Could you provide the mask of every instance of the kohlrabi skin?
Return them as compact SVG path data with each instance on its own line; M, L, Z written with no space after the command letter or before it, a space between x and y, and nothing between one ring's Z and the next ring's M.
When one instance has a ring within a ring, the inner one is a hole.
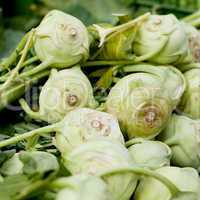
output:
M186 89L181 99L181 101L177 109L182 113L185 115L189 116L191 118L196 119L200 119L200 64L198 64L198 67L190 69L184 73L185 80L186 78L187 85Z
M134 200L199 200L200 198L199 192L200 184L200 180L198 174L198 173L195 169L191 168L166 167L161 168L155 171L169 179L172 183L173 182L180 191L180 192L173 196L171 194L166 186L162 183L153 178L149 177L145 177L140 183L136 191Z
M79 175L77 175L69 177L63 178L59 178L52 182L51 186L53 190L58 190L55 200L66 200L66 198L70 200L114 200L116 199L112 198L107 188L107 184L101 179L97 177L83 174Z
M134 165L131 157L128 152L128 151L123 145L107 139L100 139L85 143L74 149L71 153L67 155L63 155L64 164L72 174L87 173L87 174L96 175L103 173L104 171L117 169L115 168L130 167ZM109 175L104 178L113 197L113 199L120 200L129 200L135 189L137 184L138 179L138 175L128 172L121 173L117 173L113 175Z
M172 153L171 154L171 149L164 143L157 141L145 140L140 138L136 138L131 140L126 143L128 147L129 152L132 157L134 162L138 164L140 166L146 167L151 169L155 169L170 165L170 161Z
M60 11L56 10L52 10L47 14L41 22L39 26L35 29L34 47L36 54L41 61L50 63L51 66L56 67L66 67L71 66L87 59L89 55L89 39L87 29L82 22L78 19L70 15Z
M149 55L148 60L154 63L161 64L169 64L181 62L184 57L188 55L189 52L188 43L186 32L183 26L174 15L171 14L167 15L152 15L148 18L146 22L144 22L138 30L135 41L133 44L133 48L134 52L137 56Z
M175 165L183 167L192 167L198 169L200 172L200 144L199 146L200 140L200 120L193 120L185 116L181 116L174 114L173 115L167 125L167 126L161 134L160 134L158 139L162 141L167 144L171 148L172 152L172 163Z
M185 23L183 23L183 25L187 34L187 38L189 43L189 49L190 49L193 62L200 62L200 32L193 26L189 24Z
M124 140L123 135L120 129L118 122L116 118L110 114L91 109L85 108L80 108L70 112L64 119L63 124L61 131L56 134L55 143L56 146L61 153L66 154L70 152L75 148L82 144L83 143L93 139L108 138L112 140L120 143L124 145Z
M171 115L172 110L176 107L179 102L182 95L185 89L185 80L183 75L178 70L173 67L167 66L163 67L159 66L154 66L146 64L140 64L138 65L132 65L124 67L124 72L132 72L132 74L126 76L117 82L115 86L111 88L111 90L108 96L106 104L106 108L107 112L112 114L117 117L123 132L127 135L129 139L136 137L148 138L149 139L154 137L160 133L160 132L165 126L168 120Z
M79 66L77 66L72 68L59 71L55 69L52 70L49 78L42 88L39 99L39 112L34 112L29 109L27 109L28 107L24 100L20 100L22 107L31 117L37 120L42 120L46 121L50 123L54 123L59 121L63 119L67 113L75 109L75 108L86 107L93 108L97 107L97 103L94 98L93 94L93 90L91 84L86 76L81 70Z

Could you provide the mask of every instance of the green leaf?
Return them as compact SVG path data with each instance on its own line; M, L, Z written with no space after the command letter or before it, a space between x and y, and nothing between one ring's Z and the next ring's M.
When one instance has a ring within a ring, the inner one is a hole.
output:
M22 174L23 164L19 159L19 154L15 154L14 156L5 162L3 164L0 170L1 174L5 175L6 176L14 175L18 174Z
M23 151L25 152L21 152L19 156L24 165L23 172L26 174L34 174L38 173L39 174L43 174L50 171L56 171L59 169L59 165L56 157L53 155L49 153L40 151L27 152Z
M22 191L26 186L30 184L30 182L26 176L22 175L13 175L15 176L10 176L6 177L2 183L0 183L0 194L0 199L5 200L6 199L10 200L11 199L13 200L13 197L15 197L15 195ZM5 199L3 198L1 198L1 197L5 197Z
M108 69L102 76L98 81L96 84L97 88L102 89L108 89L111 85L113 81L113 74L116 69L116 67L112 67Z

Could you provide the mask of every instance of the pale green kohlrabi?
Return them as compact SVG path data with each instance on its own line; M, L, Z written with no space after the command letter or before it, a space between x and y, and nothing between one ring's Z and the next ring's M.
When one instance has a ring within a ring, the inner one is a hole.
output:
M55 200L66 200L66 198L70 200L98 200L115 200L115 199L111 197L111 195L108 190L105 182L99 178L98 177L81 174L82 175L77 175L69 177L63 178L59 178L54 181L50 184L50 188L56 192L57 192Z
M40 151L31 151L29 152L23 151L13 155L13 157L12 157L5 162L3 164L0 169L0 173L6 176L9 176L19 174L43 174L47 172L53 171L57 171L59 169L59 165L56 157L53 155L49 153Z
M156 179L149 177L144 178L140 183L136 191L134 200L199 200L200 198L200 194L199 190L200 186L200 180L198 174L196 170L192 168L186 168L170 167L166 167L160 168L156 170L156 172L164 176L174 183L179 190L179 191L176 195L172 196L167 187L162 183L157 181Z
M164 130L159 136L159 140L160 140L164 142L170 146L172 151L172 163L179 166L184 167L192 167L198 169L200 172L200 144L199 146L200 140L200 120L193 120L185 116L179 116L175 114L174 114L169 121L167 126Z
M53 69L49 78L42 88L39 99L39 112L34 112L29 108L27 104L24 100L20 100L21 105L24 110L33 118L38 120L42 120L46 121L50 123L54 123L59 121L63 119L68 112L76 108L83 107L88 107L93 108L97 107L97 103L94 98L93 94L93 90L91 85L88 79L85 74L81 71L80 67L77 66L70 69L66 69L59 71Z
M98 174L107 170L111 170L117 168L128 167L132 167L134 164L131 157L128 152L128 151L123 145L107 139L97 139L99 140L90 141L81 145L73 150L72 152L66 155L63 155L64 164L69 171L73 174L85 173L93 175L98 175ZM120 173L113 175L105 177L105 180L108 185L109 190L113 196L114 199L119 200L128 200L133 193L136 187L138 180L138 176L134 174L129 173Z
M200 32L193 26L189 24L185 23L183 23L185 30L187 34L187 38L189 43L189 49L190 49L193 61L194 62L200 62Z
M117 82L115 86L111 90L108 96L106 104L106 108L107 112L112 114L117 117L123 132L127 135L129 139L135 137L152 138L159 134L160 132L165 126L168 120L171 115L172 110L176 107L185 89L185 81L184 77L181 72L173 67L167 66L154 66L146 64L140 64L138 65L133 65L124 67L123 70L126 72L132 72L132 74L126 76Z
M74 148L87 141L96 139L105 138L115 141L124 145L124 139L119 127L118 123L115 117L110 114L91 109L85 108L79 108L74 110L67 114L65 118L61 121L57 123L30 131L25 133L0 142L0 148L9 145L36 135L47 133L56 132L55 144L62 154L66 154L73 150Z
M184 62L184 58L190 54L186 31L185 31L184 27L174 15L170 14L168 15L151 15L145 23L143 23L139 29L133 44L133 48L134 52L137 56L146 56L147 60L159 64L173 64L177 63L192 62L189 60Z
M82 22L78 19L70 15L63 12L57 10L53 10L48 13L41 22L39 26L35 29L34 46L35 52L39 59L43 62L44 67L45 63L54 67L68 67L87 59L89 55L89 38L88 34L87 29Z
M47 14L41 22L39 26L29 32L26 37L22 39L22 43L25 44L19 52L22 53L20 58L16 66L12 71L7 73L5 77L5 82L1 85L0 90L1 93L11 86L13 81L19 78L23 80L27 78L30 79L31 76L36 74L50 67L59 68L63 68L70 67L87 59L89 55L89 38L88 34L87 29L82 22L78 19L70 15L60 11L56 10L52 10ZM24 67L25 62L30 63L34 62L39 60L42 62L38 65L37 65L30 69L24 71L19 74L20 69ZM8 59L10 64L16 61L19 53L17 48L12 55ZM34 45L34 50L35 57L31 57L29 60L25 60L29 51L32 47Z
M118 122L116 118L110 114L103 112L98 111L91 109L84 108L80 108L75 110L71 112L65 117L64 121L63 126L60 132L57 133L55 139L55 144L58 149L62 154L66 154L68 153L81 144L89 140L91 140L101 138L108 138L118 142L124 145L124 140L123 135L120 130Z
M132 157L134 162L138 164L140 166L146 167L151 169L155 169L170 165L170 161L172 154L171 150L166 144L159 141L143 140L145 139L140 138L136 138L127 142L126 145L128 148L129 152Z
M57 10L52 10L44 17L39 26L34 29L28 33L29 37L28 38L27 44L24 48L23 52L23 56L21 57L20 61L14 71L12 71L12 78L16 78L18 71L23 67L24 61L29 49L34 46L35 57L30 58L27 62L34 62L40 59L41 63L37 66L32 69L20 73L18 77L23 79L31 76L50 67L59 68L63 68L70 67L81 62L84 62L89 56L89 37L87 29L83 23L79 19L61 11ZM9 79L4 86L4 90L7 85L11 83L12 80Z
M136 188L138 180L140 179L140 175L151 176L155 178L165 184L169 190L173 195L179 192L177 187L174 184L164 177L150 170L146 169L142 167L138 167L133 161L128 151L122 144L112 141L108 139L100 139L87 142L74 149L71 153L67 155L63 155L64 164L69 171L73 174L80 174L84 173L88 174L102 177L108 185L108 189L115 200L129 200Z
M184 74L185 80L186 78L187 85L186 89L182 97L179 105L178 106L177 110L185 115L189 116L191 118L196 119L200 119L200 65L199 63L195 63L193 67L191 64L191 69L187 70ZM190 68L190 66L185 66L187 69L187 67Z

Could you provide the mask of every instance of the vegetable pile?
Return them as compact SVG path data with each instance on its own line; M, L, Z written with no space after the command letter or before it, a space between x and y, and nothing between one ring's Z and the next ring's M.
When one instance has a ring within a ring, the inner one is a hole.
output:
M58 10L52 10L44 18L39 25L26 33L12 53L0 62L0 118L6 113L16 116L17 120L8 122L0 122L0 199L5 200L149 200L200 200L200 103L200 33L198 29L200 16L200 11L183 19L177 19L173 14L163 15L158 15L147 13L131 20L128 16L118 15L119 21L117 25L105 24L94 24L87 27L77 18ZM30 91L42 86L38 96Z

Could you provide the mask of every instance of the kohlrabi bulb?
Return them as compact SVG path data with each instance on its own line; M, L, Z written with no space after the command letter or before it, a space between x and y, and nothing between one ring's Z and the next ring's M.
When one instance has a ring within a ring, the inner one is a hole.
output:
M185 23L183 23L185 30L187 34L187 38L189 43L189 49L190 49L193 62L200 62L200 33L196 28L189 24Z
M129 147L128 148L129 152L132 157L134 162L141 166L146 167L151 169L155 169L170 165L170 161L172 154L171 150L166 144L159 141L144 140L144 139L137 138L129 141L127 143Z
M35 113L27 109L27 106L23 100L21 100L21 104L25 111L33 118L46 121L50 123L54 123L59 121L63 119L67 113L75 109L75 108L86 107L93 108L97 107L97 103L94 98L93 94L93 90L91 85L88 79L84 73L83 73L79 67L74 67L70 69L66 69L59 71L53 69L49 78L42 88L39 99L39 112Z
M55 142L56 147L57 147L62 154L66 154L70 152L81 144L90 140L105 138L108 138L119 143L124 144L124 140L123 135L120 130L118 122L116 118L110 114L91 109L85 108L79 108L67 114L63 121L62 126L56 135Z
M165 126L168 120L171 115L172 110L176 107L179 102L182 95L185 89L185 80L183 75L178 70L173 67L168 66L164 67L158 66L153 66L146 64L141 65L137 65L127 66L123 70L133 73L124 77L116 83L115 87L112 87L107 99L106 108L107 112L112 114L117 117L123 132L127 135L129 139L135 137L152 138L159 134L160 132Z
M123 145L107 139L98 139L100 140L91 141L83 144L73 150L70 154L63 156L64 164L69 171L73 174L85 173L93 175L98 175L105 171L110 170L115 170L116 168L129 167L133 166L133 162L131 157L128 152L128 151ZM113 199L120 200L129 200L134 191L136 187L138 179L138 175L128 172L123 173L116 173L112 175L106 176L104 177L105 181L108 185L108 188L112 195Z
M163 132L159 135L159 140L163 141L165 143L171 148L172 152L172 163L177 166L186 167L192 167L198 169L200 172L200 144L199 146L200 140L200 120L193 120L185 116L179 116L175 114L171 117L171 118Z
M134 53L138 56L147 56L149 61L159 64L168 64L177 63L183 59L184 57L188 55L189 51L188 43L187 39L187 35L183 26L174 15L170 14L168 15L152 15L148 18L146 22L144 22L138 30L138 32L136 35L135 42L133 43L133 47Z
M59 190L56 196L56 200L66 200L66 198L70 200L98 200L114 200L109 192L106 184L103 180L97 177L83 174L79 175L77 175L64 178L59 178L54 181L53 181L52 185L54 189Z
M169 179L179 190L180 191L176 194L172 195L166 185L160 182L155 179L150 177L146 177L140 182L135 194L135 200L199 200L200 198L200 194L199 190L200 186L200 181L198 173L195 169L191 168L166 167L161 168L155 171Z
M78 19L70 15L60 11L56 10L52 10L47 14L41 22L39 26L35 29L34 47L36 54L42 62L49 62L51 66L56 67L66 67L71 66L87 59L89 54L89 38L88 34L87 29L82 22Z
M198 67L192 68L184 73L184 76L186 80L187 84L186 90L185 91L181 99L181 101L177 109L182 113L185 115L189 116L191 118L196 119L200 119L200 64L198 64Z

